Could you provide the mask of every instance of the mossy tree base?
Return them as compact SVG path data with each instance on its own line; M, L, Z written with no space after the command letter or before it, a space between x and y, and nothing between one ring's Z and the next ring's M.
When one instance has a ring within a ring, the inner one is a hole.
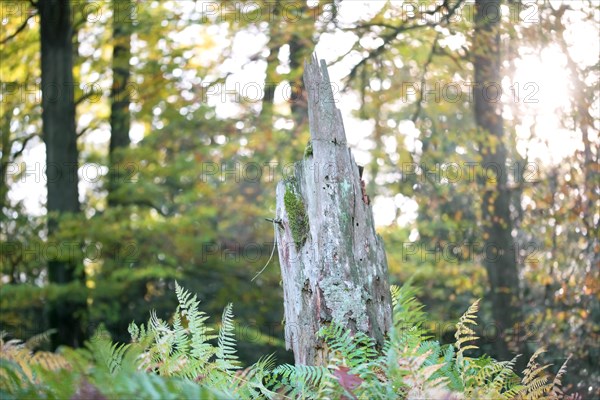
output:
M293 350L296 364L321 365L326 362L326 350L316 334L321 327L334 321L354 332L361 331L369 335L382 344L391 323L391 303L386 256L381 238L375 233L372 211L362 192L359 170L347 145L341 114L335 106L326 65L315 58L305 65L304 79L308 100L312 155L296 163L294 175L279 183L277 190L277 218L281 220L278 230L277 240L284 292L286 346Z

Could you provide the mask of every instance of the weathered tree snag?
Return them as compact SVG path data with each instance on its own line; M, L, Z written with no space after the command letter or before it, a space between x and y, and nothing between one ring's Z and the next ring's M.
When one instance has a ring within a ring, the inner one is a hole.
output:
M284 289L285 326L286 347L293 350L296 364L321 365L326 362L326 351L316 334L321 327L333 322L351 330L364 332L381 344L391 324L391 298L389 288L387 262L382 240L375 232L372 212L362 184L359 170L347 145L341 114L336 107L326 66L323 60L320 66L315 55L310 62L305 64L304 81L308 96L309 120L312 146L307 147L304 160L295 163L294 174L278 184L276 193L277 199L276 215L279 222L277 230L277 242Z

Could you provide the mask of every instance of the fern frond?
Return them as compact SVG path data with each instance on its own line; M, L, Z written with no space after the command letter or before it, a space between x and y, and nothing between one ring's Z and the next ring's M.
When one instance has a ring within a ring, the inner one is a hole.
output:
M117 372L121 365L121 362L126 351L131 346L128 344L124 344L112 343L111 339L107 332L103 330L99 330L92 338L88 344L88 346L97 362L97 365L104 367L109 374L113 374Z
M570 354L561 366L554 379L552 383L552 388L550 394L551 399L557 399L561 398L564 394L562 387L562 378L567 370L567 364L572 356Z
M196 359L206 363L215 352L213 347L208 341L217 337L212 333L213 329L205 325L205 321L209 318L207 315L199 310L199 302L196 295L191 296L191 293L183 289L176 281L176 294L179 304L181 315L186 317L188 324L188 328L191 334L191 355Z
M469 325L473 326L477 326L476 315L479 309L479 305L480 299L476 300L460 318L456 325L456 331L455 336L456 342L456 346L458 350L458 355L462 356L465 351L469 349L477 349L477 345L464 345L468 342L475 341L479 339L475 332Z
M524 386L519 384L515 384L517 385L512 386L501 394L502 398L502 399L511 400L519 398L519 394L523 392Z
M133 322L131 322L128 327L128 333L130 334L132 342L136 343L143 340L146 336L146 330L143 324L137 325Z
M41 345L50 341L50 336L58 331L55 329L50 329L42 333L37 334L29 338L24 344L25 347L31 350L35 350L37 348Z
M423 310L424 306L417 300L417 291L410 280L401 287L393 285L391 286L391 290L393 310L393 318L394 324L397 328L404 329L411 327L419 328L427 321L427 317Z
M523 387L519 394L519 398L526 399L538 399L544 397L551 392L553 385L549 380L546 369L552 366L549 364L542 366L537 362L537 358L546 350L544 348L540 348L532 355L523 374L522 383Z
M70 369L70 365L66 359L62 355L50 352L38 351L31 357L30 362L33 365L37 365L46 370L56 371L61 370L66 370Z
M288 364L283 364L274 369L270 374L269 379L269 383L275 392L282 393L287 397L315 398L318 393L327 380L331 378L331 374L327 368L319 366L313 366L299 365L295 366Z
M375 348L376 344L374 339L361 332L357 332L354 334L348 329L334 323L323 327L318 331L318 336L324 339L330 349L334 354L331 356L344 359L349 367L356 367L364 364L375 358L378 354Z
M542 346L541 348L537 349L531 357L523 373L522 383L526 385L534 379L539 373L539 364L537 363L537 359L541 354L545 352L545 350Z
M420 374L423 380L427 381L428 380L437 372L442 368L444 367L444 364L439 363L441 364L437 364L426 366L424 366L421 370ZM437 386L439 382L440 383L444 382L445 378L446 377L439 377L433 382L438 382L434 384L432 383L433 386Z
M173 318L173 341L177 351L182 354L186 354L189 352L190 344L190 340L188 334L188 330L183 327L182 322L181 316L178 309Z
M393 307L397 305L398 304L398 300L401 295L400 287L397 285L390 285L390 289L392 304Z
M233 322L232 304L230 302L225 308L223 312L221 328L220 328L218 336L218 346L216 350L217 363L217 367L226 370L234 370L240 368L237 355L236 354L236 343L234 333L233 334L235 328Z
M495 362L495 368L491 368L488 370L490 374L489 376L494 376L494 377L491 383L492 388L499 393L506 389L506 390L510 389L511 385L511 378L515 378L514 367L519 356L519 354L509 361Z
M2 357L0 360L0 393L10 394L14 394L20 392L26 387L31 386L33 383L31 379L31 376L26 373L18 362ZM6 396L3 394L1 398L8 398L11 396Z
M438 341L428 340L422 342L419 346L417 352L421 354L428 352L430 353L430 356L426 363L430 365L434 363L439 358L442 351L442 348Z
M328 372L327 368L318 366L313 366L299 365L295 366L288 364L284 364L274 369L272 373L274 375L280 375L285 380L293 380L300 381L305 384L318 384L327 373Z

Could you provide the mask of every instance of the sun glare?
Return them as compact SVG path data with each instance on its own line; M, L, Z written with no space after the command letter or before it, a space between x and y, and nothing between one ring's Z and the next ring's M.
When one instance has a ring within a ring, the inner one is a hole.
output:
M512 80L509 102L515 102L511 104L516 111L521 122L517 126L518 150L524 155L528 156L530 160L548 164L554 164L571 154L580 146L580 139L576 137L575 132L565 129L561 123L561 117L570 110L570 75L568 70L566 57L557 46L546 47L540 54L534 54L531 49L522 49L522 55L515 63L516 68Z
M516 69L513 80L515 84L519 84L521 92L515 100L533 111L540 112L547 114L552 113L560 109L565 109L569 104L569 74L566 68L566 56L556 47L547 47L539 54L527 54L515 61Z

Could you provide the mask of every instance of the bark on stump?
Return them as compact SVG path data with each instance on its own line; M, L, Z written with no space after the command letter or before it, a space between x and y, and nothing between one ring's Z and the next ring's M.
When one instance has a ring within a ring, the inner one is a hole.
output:
M294 174L279 182L276 193L277 243L284 290L285 328L286 347L293 350L296 364L323 365L326 361L326 350L316 334L322 326L333 322L353 331L363 331L382 345L391 324L391 300L386 257L382 240L375 232L372 213L358 167L347 145L341 114L336 107L326 65L314 56L309 63L305 63L304 82L307 91L311 140L303 160L295 163Z

